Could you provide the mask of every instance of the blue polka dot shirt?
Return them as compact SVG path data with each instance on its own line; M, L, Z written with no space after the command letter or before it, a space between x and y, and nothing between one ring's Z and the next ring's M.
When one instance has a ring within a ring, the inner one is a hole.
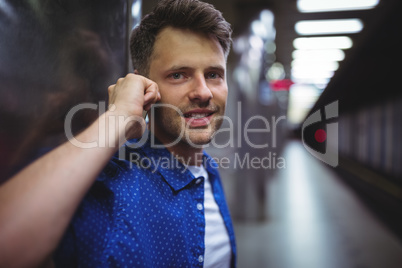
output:
M205 247L204 242L205 231L204 202L204 181L199 181L179 162L151 134L140 147L138 141L124 145L108 164L87 194L79 207L54 255L55 267L203 267ZM210 179L214 197L221 213L229 235L232 251L231 267L235 267L236 251L234 233L230 216L216 164L211 157L204 153L204 163ZM152 141L157 141L152 147Z

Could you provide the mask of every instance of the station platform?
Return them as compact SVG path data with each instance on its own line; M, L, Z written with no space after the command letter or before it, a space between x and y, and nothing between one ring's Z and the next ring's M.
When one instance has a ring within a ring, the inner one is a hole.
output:
M239 268L385 268L402 268L402 242L374 214L356 194L339 176L333 169L315 158L307 152L300 141L290 140L286 144L282 153L287 162L285 169L278 170L273 178L266 180L265 220L261 221L234 220L238 251L238 258L237 262Z

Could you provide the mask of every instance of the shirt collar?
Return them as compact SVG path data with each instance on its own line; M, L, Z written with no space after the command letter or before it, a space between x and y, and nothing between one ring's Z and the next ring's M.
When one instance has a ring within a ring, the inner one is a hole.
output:
M139 146L133 146L139 149L138 150L142 151L146 159L144 162L154 172L159 172L163 177L169 186L175 191L180 191L188 185L195 179L191 172L187 169L185 165L178 161L173 155L151 132L147 130L144 134L148 136L144 143ZM204 164L208 173L211 173L215 175L215 171L212 167L213 165L212 160L204 151ZM130 148L134 148L131 145ZM130 151L133 149L127 149Z

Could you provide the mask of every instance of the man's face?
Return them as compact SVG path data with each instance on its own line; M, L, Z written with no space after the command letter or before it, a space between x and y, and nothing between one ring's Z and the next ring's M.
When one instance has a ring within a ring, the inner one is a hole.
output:
M155 42L149 72L149 78L158 84L161 96L160 107L155 109L155 113L151 117L151 124L156 136L165 144L177 141L191 145L202 145L210 142L214 134L219 128L222 122L228 92L226 80L226 60L222 49L218 41L204 35L181 29L167 27L159 33Z

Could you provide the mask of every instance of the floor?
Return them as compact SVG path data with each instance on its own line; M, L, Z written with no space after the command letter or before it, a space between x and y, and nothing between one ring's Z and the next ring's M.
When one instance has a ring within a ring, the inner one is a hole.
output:
M284 149L283 155L286 160L286 168L277 171L276 175L266 182L267 198L265 206L266 220L258 222L254 221L234 221L238 250L238 268L245 268L387 268L402 268L402 244L367 208L358 198L337 176L330 168L309 154L299 141L289 141Z

